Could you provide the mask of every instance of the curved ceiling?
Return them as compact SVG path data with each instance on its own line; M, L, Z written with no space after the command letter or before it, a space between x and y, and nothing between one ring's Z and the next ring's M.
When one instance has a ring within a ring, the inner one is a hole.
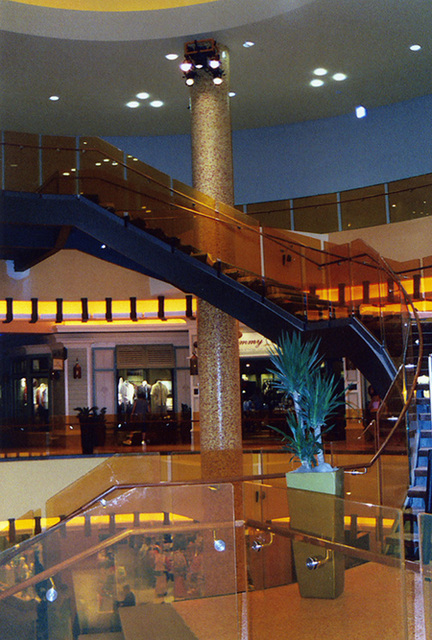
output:
M212 37L229 48L231 61L231 88L236 94L231 100L233 128L250 128L313 120L352 113L358 103L370 108L432 94L431 56L432 52L432 3L419 0L272 0L216 0L180 6L181 0L166 0L172 6L154 10L106 11L108 0L88 0L103 11L67 10L7 0L0 0L0 128L63 135L164 135L190 132L189 94L178 67L186 40ZM141 91L150 95L135 110L124 106ZM319 67L327 69L326 76L317 77L312 72ZM154 99L163 101L163 107L153 109L149 103ZM309 85L312 79L324 79L321 88ZM178 53L179 60L169 61L164 57L169 53ZM346 80L333 79L336 73L345 74ZM414 52L408 47L414 43L422 48ZM248 49L243 46L246 40L256 43ZM53 94L60 97L56 102L48 100ZM109 0L126 6L125 0ZM129 0L141 4L145 0ZM163 0L153 0L162 6Z
M160 10L197 4L203 4L206 2L215 2L218 0L105 0L102 4L100 0L9 0L12 2L18 2L22 4L68 10L93 11L101 11L105 12L118 11L132 11L155 10Z

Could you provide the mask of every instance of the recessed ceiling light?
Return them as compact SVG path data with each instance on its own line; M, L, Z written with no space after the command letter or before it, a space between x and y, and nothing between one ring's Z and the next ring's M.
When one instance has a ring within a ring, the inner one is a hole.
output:
M251 41L246 41L243 43L243 47L248 48L249 48L255 45L255 43Z
M137 101L131 101L127 103L126 102L126 106L133 109L138 108L140 105L141 104Z
M357 118L362 118L366 117L367 113L367 111L365 107L360 105L356 107L355 112Z
M149 93L145 92L141 92L137 94L136 95L136 96L138 99L145 100L149 98Z
M409 47L411 51L417 51L421 50L422 46L418 44L414 44Z
M333 80L334 80L339 82L342 81L346 80L347 78L346 74L342 73L336 73L332 76Z
M230 91L228 94L229 97L233 97L237 95L236 94L234 91Z
M163 101L159 100L155 100L151 102L150 101L150 106L155 107L153 108L158 108L163 106Z
M49 97L49 100L54 101L58 101L60 99L59 96L55 95L53 95Z
M170 53L165 56L167 60L173 61L179 58L178 54L172 53Z
M311 86L316 87L320 87L320 86L324 85L324 81L320 79L313 79L310 83Z
M327 69L323 68L316 68L313 72L314 75L319 76L324 76L328 73Z

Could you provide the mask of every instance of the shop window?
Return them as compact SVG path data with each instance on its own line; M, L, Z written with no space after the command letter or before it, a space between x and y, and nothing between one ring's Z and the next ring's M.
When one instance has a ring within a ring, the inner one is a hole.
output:
M138 396L138 392L143 395L147 403L149 413L156 415L164 415L172 412L174 407L173 390L173 373L172 369L168 369L156 368L152 369L140 368L125 368L117 370L118 394L118 413L123 419L127 419L131 415L134 403Z

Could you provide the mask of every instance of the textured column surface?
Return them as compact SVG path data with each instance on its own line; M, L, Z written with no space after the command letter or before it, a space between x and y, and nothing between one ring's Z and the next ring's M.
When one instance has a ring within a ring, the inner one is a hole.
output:
M236 320L203 300L198 301L198 334L200 433L202 479L242 476L242 446L239 347L239 328ZM229 81L229 61L227 51L221 51L221 57L225 81L219 86L214 85L209 73L200 73L191 90L193 187L220 202L230 205L234 205L231 130L228 89ZM210 254L213 258L233 263L229 232L225 226L197 217L199 228L197 235L199 250ZM246 563L243 528L237 528L235 533L237 588L239 592L246 592ZM234 519L243 519L242 486L237 482L234 486ZM242 600L239 611L242 640L248 638L248 613L246 602ZM212 512L211 519L219 521L222 515Z
M200 426L203 478L241 475L241 412L238 332L238 321L200 299L198 306L198 342L200 401ZM222 50L221 57L225 81L217 87L213 84L210 74L201 72L191 90L193 187L217 200L232 205L234 201L230 110L228 93L229 77L229 61L227 52ZM202 231L199 235L200 250L205 250L215 258L230 261L230 242L229 229L215 222L202 221Z

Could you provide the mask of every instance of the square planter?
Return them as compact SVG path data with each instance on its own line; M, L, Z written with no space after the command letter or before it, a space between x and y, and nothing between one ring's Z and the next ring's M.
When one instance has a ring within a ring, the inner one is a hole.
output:
M290 527L300 532L337 542L344 543L344 523L343 490L343 469L330 472L290 473L286 474L290 522ZM307 598L336 598L343 592L345 560L343 553L294 539L293 546L295 568L301 596ZM316 569L309 569L307 565L308 558L316 558L320 561Z

